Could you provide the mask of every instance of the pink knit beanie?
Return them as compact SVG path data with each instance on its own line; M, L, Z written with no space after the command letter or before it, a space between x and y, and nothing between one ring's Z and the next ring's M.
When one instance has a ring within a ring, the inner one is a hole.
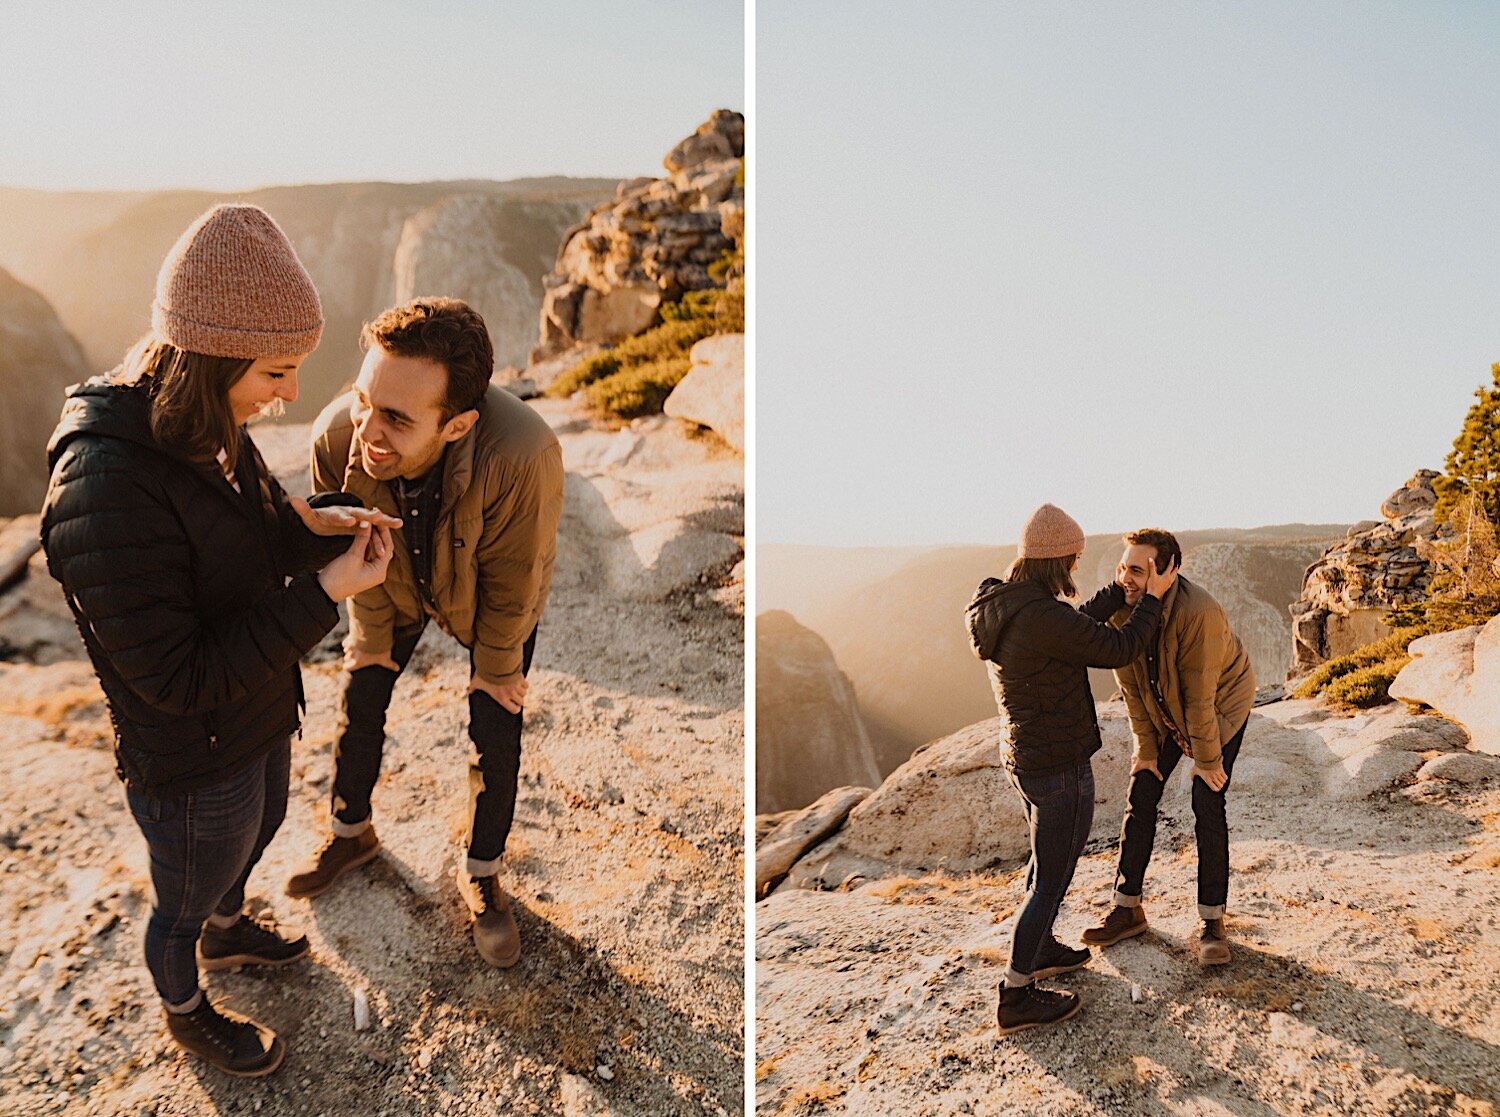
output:
M212 208L191 225L168 254L159 273L152 309L152 326L155 336L181 349L212 356L247 358L289 356L311 352L319 342L323 324L320 300L311 279L282 230L264 210L254 205L226 204Z
M1059 558L1083 553L1085 541L1084 534L1079 524L1059 508L1047 502L1033 512L1023 527L1019 553L1020 558Z

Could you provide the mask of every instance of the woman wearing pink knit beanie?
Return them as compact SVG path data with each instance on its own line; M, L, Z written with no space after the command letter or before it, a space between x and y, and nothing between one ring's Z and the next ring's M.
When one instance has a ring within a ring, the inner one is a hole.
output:
M1058 507L1046 503L1035 510L1022 528L1020 550L1003 578L982 581L966 612L966 624L974 654L985 662L1006 729L1002 745L1007 771L1028 818L1031 842L1025 899L1018 912L997 1017L1001 1035L1070 1018L1082 1007L1077 994L1036 987L1035 980L1079 969L1090 960L1089 950L1069 948L1053 937L1053 925L1092 824L1095 788L1090 758L1102 745L1086 669L1121 667L1143 653L1159 621L1162 596L1176 578L1175 566L1163 574L1152 573L1145 594L1121 628L1106 622L1126 605L1124 590L1112 582L1077 609L1068 602L1077 596L1073 578L1086 541L1080 525Z
M247 878L283 819L287 803L291 736L299 727L303 691L297 663L337 622L336 601L381 583L391 553L390 518L339 502L316 508L286 497L243 426L259 414L296 398L298 366L319 341L323 322L317 291L280 227L258 206L223 204L202 215L182 236L163 263L152 308L152 330L112 373L72 388L49 446L51 477L43 510L42 539L50 572L62 583L109 706L128 807L147 842L155 896L144 947L170 1035L185 1050L236 1076L268 1075L283 1061L284 1044L270 1029L212 1005L200 987L199 969L288 964L307 954L308 944L242 912Z

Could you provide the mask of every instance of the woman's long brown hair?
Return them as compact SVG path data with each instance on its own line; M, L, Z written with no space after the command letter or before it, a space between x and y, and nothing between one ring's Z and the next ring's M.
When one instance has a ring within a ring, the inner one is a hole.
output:
M1079 556L1074 555L1055 558L1016 558L1005 575L1006 582L1033 581L1041 583L1052 596L1071 598L1076 596L1077 590L1071 573Z
M130 385L146 383L151 396L150 425L156 441L178 450L194 460L213 462L222 448L227 457L227 469L232 473L236 467L239 436L228 398L229 390L255 363L250 359L212 356L184 350L148 335L135 345L109 377L113 382Z

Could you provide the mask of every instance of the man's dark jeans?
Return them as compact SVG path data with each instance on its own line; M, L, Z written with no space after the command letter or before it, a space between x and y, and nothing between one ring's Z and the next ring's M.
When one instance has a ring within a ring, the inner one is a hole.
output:
M1148 770L1137 771L1131 778L1127 808L1124 816L1114 898L1116 904L1132 908L1139 905L1147 869L1153 850L1160 801L1167 781L1184 755L1174 744L1164 743L1160 749L1157 764L1163 778L1159 780ZM1201 779L1193 778L1191 792L1198 856L1197 892L1200 917L1207 919L1222 918L1228 900L1229 852L1226 804L1229 780L1221 791L1213 792ZM1222 761L1226 776L1231 776L1248 720L1223 747Z
M469 870L478 876L497 871L513 821L519 774L523 714L509 712L486 693L475 691L468 694L469 718L468 735L474 747L469 768L471 818L468 845ZM384 667L372 666L344 675L333 787L333 816L337 823L353 827L371 818L371 796L379 777L383 753L386 715L398 674ZM396 631L391 657L404 671L425 626ZM522 674L529 673L536 637L534 628L523 647Z
M283 741L249 767L218 784L192 791L181 799L157 799L127 789L127 803L148 844L155 900L145 937L146 960L158 993L166 1003L176 1005L191 999L199 988L195 946L209 915L235 916L243 906L247 879L286 815L290 762L290 741Z
M1034 971L1036 955L1044 942L1050 939L1059 907L1069 887L1092 824L1096 788L1090 760L1072 768L1042 776L1011 774L1010 778L1021 797L1030 829L1031 855L1026 878L1027 892L1015 924L1009 966L1015 974L1028 975Z

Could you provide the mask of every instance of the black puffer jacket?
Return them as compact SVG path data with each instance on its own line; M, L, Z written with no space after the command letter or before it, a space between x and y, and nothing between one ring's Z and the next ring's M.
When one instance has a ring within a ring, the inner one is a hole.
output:
M120 774L131 786L155 797L173 797L228 777L298 729L302 692L298 660L335 625L338 609L311 574L347 547L347 538L320 538L306 529L241 428L236 492L214 464L200 465L158 443L150 433L148 392L95 379L71 389L48 451L52 474L43 509L41 534L50 572L62 584L109 703Z
M1103 622L1125 604L1124 591L1111 583L1077 610L1052 596L1035 581L1005 582L987 578L979 587L966 612L966 626L975 655L986 661L992 686L1002 713L1007 717L1006 763L1015 774L1043 775L1079 765L1102 747L1095 708L1087 674L1087 667L1115 668L1129 663L1145 650L1160 616L1160 600L1144 595L1126 624L1118 630Z

